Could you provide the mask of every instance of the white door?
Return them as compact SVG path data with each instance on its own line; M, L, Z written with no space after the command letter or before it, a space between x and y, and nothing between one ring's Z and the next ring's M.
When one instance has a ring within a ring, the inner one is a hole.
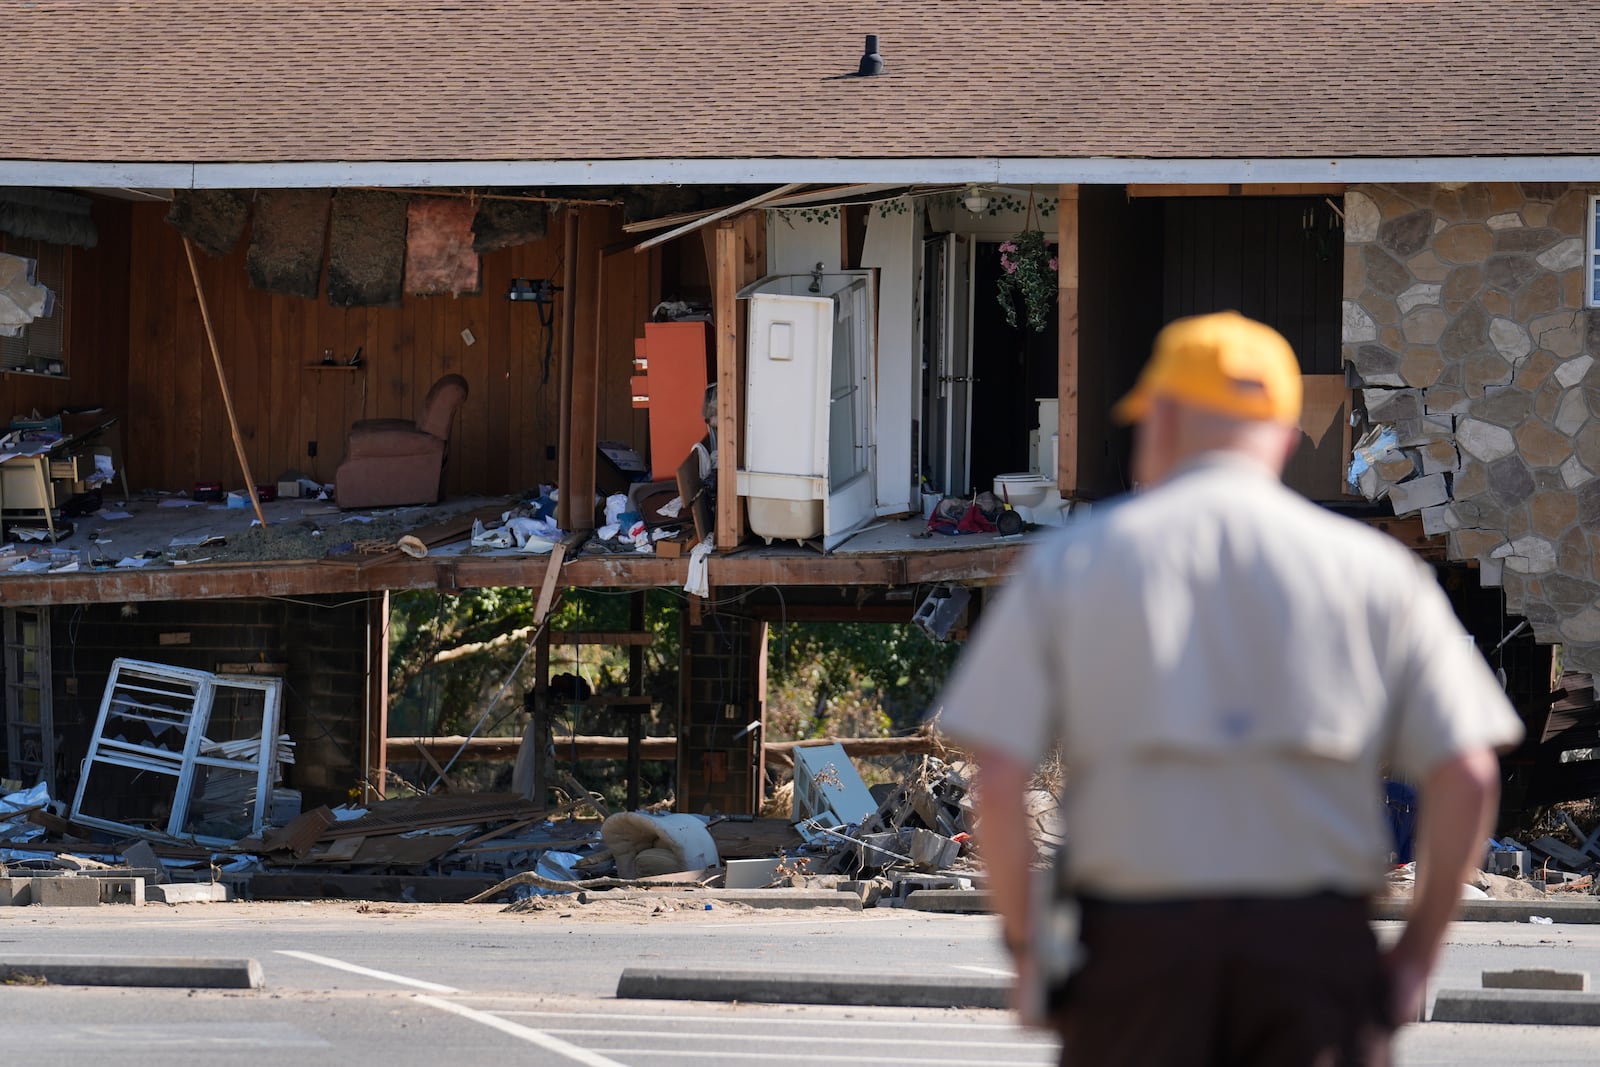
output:
M874 517L876 499L875 454L873 435L875 403L875 316L871 276L856 279L834 296L829 397L822 432L827 442L827 468L828 490L824 521L824 548L829 551Z
M972 388L970 328L972 300L971 241L963 235L947 234L924 242L922 424L921 473L932 487L946 494L959 494L967 490L969 477L968 451Z

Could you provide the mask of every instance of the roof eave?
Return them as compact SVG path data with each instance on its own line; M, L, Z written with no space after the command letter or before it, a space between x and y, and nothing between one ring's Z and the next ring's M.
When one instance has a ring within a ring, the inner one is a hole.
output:
M586 160L336 161L228 163L149 163L0 160L0 185L91 188L258 188L574 186L825 183L1179 184L1557 181L1600 181L1600 156L1501 155L1456 157L1192 159L1160 158L714 158Z

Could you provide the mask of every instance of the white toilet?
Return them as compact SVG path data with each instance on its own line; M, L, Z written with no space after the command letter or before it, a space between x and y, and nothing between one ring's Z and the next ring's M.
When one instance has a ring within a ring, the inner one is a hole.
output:
M1030 432L1030 454L1031 466L1029 471L997 475L992 489L997 498L1010 504L1027 523L1061 525L1066 510L1057 485L1057 453L1059 441L1059 402L1057 398L1041 398L1037 400L1039 428Z

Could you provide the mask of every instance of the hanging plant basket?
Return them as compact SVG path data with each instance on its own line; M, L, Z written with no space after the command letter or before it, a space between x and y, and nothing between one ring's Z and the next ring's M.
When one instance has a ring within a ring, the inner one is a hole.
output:
M1058 294L1057 270L1059 261L1047 244L1044 234L1036 229L1027 229L998 246L1003 273L997 284L997 299L1004 312L1008 326L1017 327L1023 318L1034 332L1042 332L1046 329L1050 309Z

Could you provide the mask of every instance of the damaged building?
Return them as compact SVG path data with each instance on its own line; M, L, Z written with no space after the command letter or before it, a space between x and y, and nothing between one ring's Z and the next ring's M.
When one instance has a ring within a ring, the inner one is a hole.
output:
M394 590L538 589L540 623L566 589L633 593L639 615L617 646L643 641L643 591L669 587L686 597L673 736L604 751L671 762L678 810L750 814L763 804L765 631L779 620L917 622L937 638L960 637L1035 538L1128 488L1128 437L1108 417L1164 323L1228 307L1275 325L1295 345L1305 377L1304 439L1287 481L1315 501L1388 531L1434 563L1462 618L1530 723L1530 742L1507 760L1507 804L1523 807L1600 791L1592 671L1600 666L1600 328L1600 156L1588 90L1569 83L1588 24L1571 5L1468 3L1444 26L1419 5L1010 4L988 54L954 48L930 5L845 3L825 24L771 1L647 19L637 5L597 4L544 11L537 55L492 12L415 3L323 5L314 19L286 0L17 10L8 27L8 139L0 160L0 554L5 656L4 777L69 798L100 768L94 819L205 838L103 755L100 723L121 660L270 686L294 762L253 760L279 818L381 797L387 760L416 756L388 730L387 601ZM541 626L531 637L542 709L571 698L549 689L550 648L575 639ZM1482 27L1494 27L1517 88L1477 77ZM702 69L666 60L736 40L745 59ZM538 810L551 769L537 761L520 782ZM1307 50L1308 31L1341 47Z

